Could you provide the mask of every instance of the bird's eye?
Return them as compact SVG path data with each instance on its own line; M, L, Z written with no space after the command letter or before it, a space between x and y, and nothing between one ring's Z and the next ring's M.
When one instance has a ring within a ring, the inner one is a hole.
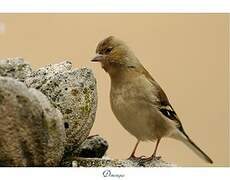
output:
M107 54L111 52L113 48L112 47L108 47L105 51L106 55Z

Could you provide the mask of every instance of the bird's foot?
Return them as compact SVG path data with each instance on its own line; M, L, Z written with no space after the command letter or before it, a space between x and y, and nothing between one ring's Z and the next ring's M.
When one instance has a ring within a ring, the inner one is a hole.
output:
M137 156L131 155L127 160L137 161L140 160L145 159L145 156L135 157Z
M159 160L163 157L159 156L154 156L153 160L154 159L155 160Z
M147 158L142 158L141 160L142 162L146 162L154 160L160 160L161 158L161 156L151 156Z

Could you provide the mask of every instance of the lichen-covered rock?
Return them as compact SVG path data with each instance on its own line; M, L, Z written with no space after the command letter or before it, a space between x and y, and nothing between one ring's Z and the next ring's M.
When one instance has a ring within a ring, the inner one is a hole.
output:
M67 167L71 167L72 165L72 161L77 157L97 158L102 158L105 154L108 148L108 144L107 141L98 135L92 135L94 136L90 136L77 148L70 152L65 152L65 153L61 162L61 166Z
M14 78L23 82L29 75L30 77L30 75L32 71L31 66L26 62L24 62L23 58L8 58L6 59L0 60L0 76L3 76L10 77Z
M65 128L67 145L66 143L66 150L71 151L80 145L88 136L92 126L95 118L97 101L96 85L96 81L93 75L92 71L87 68L76 69L72 69L72 65L71 62L66 61L59 64L49 65L39 69L33 73L30 77L26 79L25 83L29 86L39 90L47 96L52 104L62 112L63 116L63 121Z
M122 160L105 158L99 159L101 158L88 158L76 157L76 159L72 162L72 166L75 167L173 167L177 166L171 163L168 163L162 160L156 159L151 160L153 161L134 160Z
M63 145L61 145L63 140L63 132L61 132L61 114L52 107L44 95L34 90L28 89L25 84L9 77L0 77L0 166L57 166L63 153ZM59 145L62 147L54 147ZM43 102L45 106L42 106ZM54 157L55 154L58 157Z

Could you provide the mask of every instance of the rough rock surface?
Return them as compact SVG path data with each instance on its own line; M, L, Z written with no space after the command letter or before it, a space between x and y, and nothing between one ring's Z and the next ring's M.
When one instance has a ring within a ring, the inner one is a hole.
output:
M102 158L105 154L108 148L108 144L107 141L98 135L94 135L89 137L83 142L75 153L80 157L87 157L92 158L90 157Z
M0 60L0 76L5 76L14 78L23 82L32 72L31 66L21 58L8 58L6 59Z
M105 154L108 148L108 144L107 141L98 135L93 135L95 136L90 136L76 149L71 152L67 152L65 153L61 163L61 166L67 167L71 167L72 165L72 161L76 158L74 157L78 157L97 158L102 158Z
M162 160L143 161L141 160L122 160L101 158L103 159L97 158L84 158L78 157L72 162L72 166L75 167L175 167L176 165L169 163L165 162Z
M57 166L63 153L63 146L61 142L64 138L61 131L61 114L52 108L45 96L35 90L29 89L22 83L14 79L7 77L0 77L0 166ZM41 107L41 103L45 103L43 107ZM54 147L59 145L62 147Z
M66 150L71 151L80 145L88 136L92 126L95 118L97 101L96 85L96 81L93 75L92 71L87 68L76 69L72 69L72 65L70 61L66 61L59 64L49 65L39 69L33 73L30 77L26 79L25 83L29 86L39 90L47 96L52 104L60 110L63 115L63 117L66 135Z
M46 166L50 166L59 165L60 161L62 158L64 153L65 145L65 140L66 136L65 135L65 131L63 123L63 117L60 111L53 107L53 106L48 100L46 96L36 89L30 88L29 91L31 93L36 97L40 104L44 113L43 119L45 120L46 125L48 129L48 143L45 147L45 162Z

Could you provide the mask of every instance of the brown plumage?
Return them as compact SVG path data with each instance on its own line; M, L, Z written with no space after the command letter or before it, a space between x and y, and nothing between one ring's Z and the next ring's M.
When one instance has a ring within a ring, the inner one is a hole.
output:
M96 50L97 55L92 61L101 63L103 69L110 75L111 81L110 101L112 110L119 121L126 130L137 138L137 142L130 158L136 158L134 155L137 147L140 141L146 141L148 140L153 141L157 140L156 147L152 156L145 160L150 160L156 157L156 150L162 137L170 137L182 141L200 157L207 162L214 163L189 137L185 132L179 119L176 113L172 107L166 95L160 86L142 65L134 54L124 42L112 36L110 36L99 43Z

